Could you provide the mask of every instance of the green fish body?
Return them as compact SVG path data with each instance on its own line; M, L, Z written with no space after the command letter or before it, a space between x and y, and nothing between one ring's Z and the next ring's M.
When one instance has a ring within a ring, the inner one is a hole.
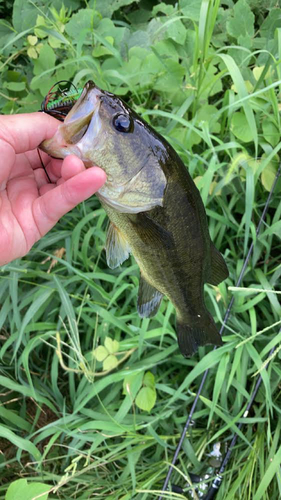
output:
M138 311L141 317L150 317L156 314L163 296L167 296L176 309L178 343L183 356L190 356L202 345L210 344L221 345L221 338L214 322L204 303L204 283L216 285L229 275L223 258L210 239L205 211L199 192L182 161L172 147L119 98L94 86L92 82L87 83L81 96L54 137L42 144L42 149L53 156L62 157L73 153L80 157L86 165L98 165L106 171L107 181L97 194L111 221L106 244L106 254L109 267L114 268L121 264L132 252L140 268L141 274L138 299Z

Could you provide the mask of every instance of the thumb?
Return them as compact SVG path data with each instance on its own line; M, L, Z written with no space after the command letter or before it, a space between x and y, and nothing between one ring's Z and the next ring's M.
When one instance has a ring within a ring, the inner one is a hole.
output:
M62 216L72 209L78 204L91 196L97 191L99 190L106 180L106 175L104 171L97 167L92 167L72 177L58 186L48 191L40 197L35 200L33 206L33 215L41 236L45 235L56 223Z

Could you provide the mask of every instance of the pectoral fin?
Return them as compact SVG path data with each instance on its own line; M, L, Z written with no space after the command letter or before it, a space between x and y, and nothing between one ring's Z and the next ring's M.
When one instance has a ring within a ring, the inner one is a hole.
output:
M210 275L208 280L208 284L209 283L213 285L217 285L227 278L229 274L228 271L226 264L222 256L212 243L211 244L211 264Z
M141 276L140 278L138 300L138 312L141 317L150 317L155 315L160 305L163 295L157 289L152 286Z
M118 228L111 223L110 224L107 235L106 244L106 257L108 266L112 269L116 268L121 264L129 257L130 253L130 248L127 241L121 232L117 229Z

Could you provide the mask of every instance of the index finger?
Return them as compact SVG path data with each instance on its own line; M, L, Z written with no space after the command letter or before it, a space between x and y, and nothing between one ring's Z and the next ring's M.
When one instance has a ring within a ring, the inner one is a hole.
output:
M60 122L46 113L35 112L33 113L29 113L14 115L3 115L0 119L0 141L2 140L10 145L14 149L15 153L23 153L35 149L43 140L51 138L55 133Z

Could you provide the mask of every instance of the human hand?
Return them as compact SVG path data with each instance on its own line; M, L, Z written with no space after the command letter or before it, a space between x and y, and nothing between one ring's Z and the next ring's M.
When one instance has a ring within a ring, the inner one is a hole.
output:
M0 116L0 253L0 266L26 254L32 246L36 242L50 230L62 216L82 201L94 194L104 183L106 179L105 173L99 167L93 167L86 170L82 161L74 155L69 156L63 160L53 159L41 152L42 158L52 183L49 183L39 158L37 148L42 141L53 136L59 124L57 120L48 115L41 113L26 114L5 116Z

